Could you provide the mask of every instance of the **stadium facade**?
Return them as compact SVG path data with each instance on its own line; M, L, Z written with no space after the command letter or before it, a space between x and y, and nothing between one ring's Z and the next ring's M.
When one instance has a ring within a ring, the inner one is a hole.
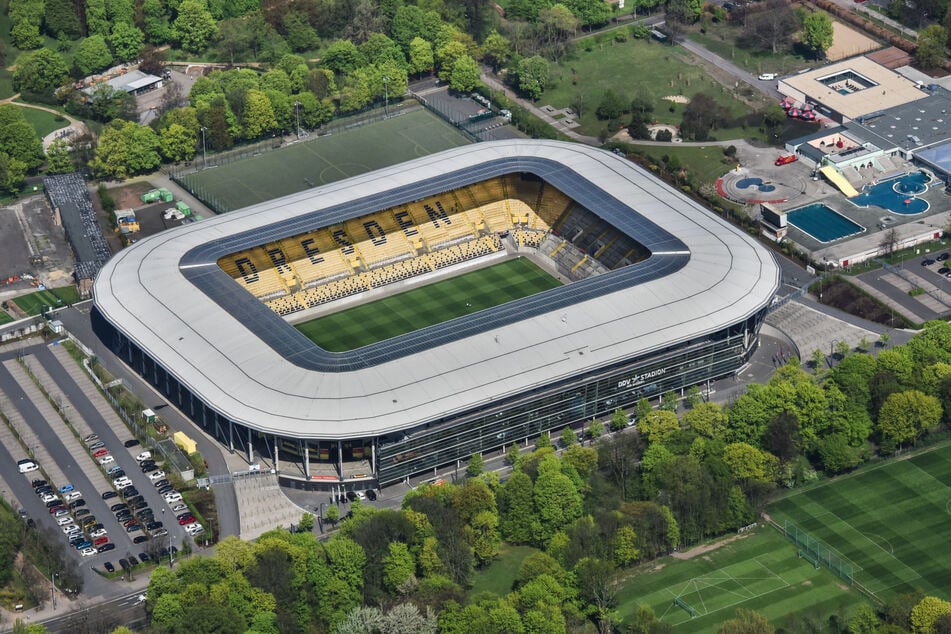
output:
M196 423L232 450L273 459L284 481L303 487L367 488L369 479L382 486L569 426L577 426L634 402L734 374L746 363L758 344L758 332L781 279L772 254L745 234L623 158L598 149L555 141L488 142L459 148L261 204L150 237L116 255L101 271L94 285L94 324L101 338ZM525 255L546 263L566 284L547 291L349 351L331 353L318 347L291 325L308 315L403 289L491 262Z

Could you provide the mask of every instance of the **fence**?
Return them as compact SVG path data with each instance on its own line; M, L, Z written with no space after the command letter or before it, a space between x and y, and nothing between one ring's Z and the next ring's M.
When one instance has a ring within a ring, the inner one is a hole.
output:
M821 565L826 567L851 585L854 583L854 570L853 565L832 552L828 547L791 522L786 520L783 527L784 535L794 543L799 548L800 556L814 564L817 568Z

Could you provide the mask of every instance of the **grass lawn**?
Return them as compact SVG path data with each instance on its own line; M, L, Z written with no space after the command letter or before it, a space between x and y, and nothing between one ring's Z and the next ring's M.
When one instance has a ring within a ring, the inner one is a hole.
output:
M846 588L837 577L825 569L818 569L798 557L796 548L773 528L759 528L740 538L707 553L688 560L664 559L636 570L620 590L616 612L628 621L640 605L649 605L661 621L671 624L678 634L715 631L719 623L733 617L738 607L763 613L774 625L781 625L787 617L800 614L807 609L828 615L841 609L850 610L865 600L859 592ZM696 612L693 619L685 608L674 605L677 597Z
M444 280L299 324L297 328L306 336L326 350L337 352L351 350L531 295L560 286L560 282L526 258L513 260Z
M524 559L539 550L530 546L518 546L503 544L500 549L499 557L486 568L476 573L473 578L469 596L474 597L483 592L489 592L500 596L504 596L511 592L513 584Z
M59 308L79 301L79 295L75 287L69 286L68 287L54 288L36 292L16 298L13 301L25 312L29 315L38 315L46 307Z
M187 175L182 180L182 184L198 197L222 213L413 159L469 143L462 133L430 112L420 109L382 121L268 152L252 157Z
M0 68L0 99L6 99L13 96L14 94L12 83L12 73L4 68Z
M15 320L10 314L4 311L0 310L0 326L11 322Z
M53 131L66 127L69 123L65 118L45 111L32 108L20 107L19 110L33 127L41 139Z
M680 125L684 107L662 99L666 96L682 95L690 98L703 91L726 108L735 119L750 114L752 108L737 99L721 84L711 77L707 69L681 47L662 44L652 40L636 40L630 38L623 42L616 42L609 33L584 39L577 43L577 52L551 66L551 78L545 91L537 102L539 106L549 104L557 108L574 107L582 101L582 112L580 133L595 136L604 128L606 122L597 120L595 112L605 92L611 89L629 104L636 97L648 98L654 105L653 117L659 122ZM756 128L743 132L736 129L715 130L714 135L717 139L757 136Z
M735 161L724 162L725 156L722 147L718 146L696 147L672 145L668 147L648 146L641 146L644 153L659 162L662 156L676 157L694 181L709 184L713 183L736 165Z
M778 524L790 520L854 566L855 580L883 599L921 587L927 594L951 600L951 550L947 549L947 527L951 510L951 444L906 459L891 460L853 475L831 480L817 487L800 492L794 492L769 507L769 513Z
M771 50L754 50L735 45L743 31L742 27L723 23L711 23L706 26L705 33L701 33L699 25L688 29L688 37L712 52L755 74L770 72L786 75L818 63L814 60L808 60L801 54L790 51L785 51L774 54Z

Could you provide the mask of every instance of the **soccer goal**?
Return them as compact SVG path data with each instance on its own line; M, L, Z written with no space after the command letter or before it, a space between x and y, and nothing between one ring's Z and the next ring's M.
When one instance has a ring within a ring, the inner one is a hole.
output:
M696 610L691 606L680 598L675 596L673 603L677 606L685 610L693 619L696 615Z
M822 566L826 567L851 585L854 581L854 570L853 565L834 553L824 544L791 522L786 520L783 528L785 536L795 543L799 550L799 556L805 559L817 567Z

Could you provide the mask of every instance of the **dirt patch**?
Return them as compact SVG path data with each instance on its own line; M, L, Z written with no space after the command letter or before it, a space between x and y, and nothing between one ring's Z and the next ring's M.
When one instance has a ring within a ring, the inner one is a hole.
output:
M812 581L810 580L804 580L801 585L806 586L810 586L812 585Z
M716 542L699 546L686 551L679 551L672 554L671 556L676 559L685 560L691 559L706 554L735 541L745 538L752 533L745 533L729 537ZM704 556L704 560L710 560L710 556Z
M124 185L108 190L116 202L116 209L125 209L141 207L143 204L140 197L144 193L155 188L148 182L142 181Z
M833 43L826 53L827 58L832 61L836 61L854 56L883 47L880 43L860 32L838 21L833 21Z
M681 104L686 104L690 103L690 99L688 97L681 95L671 95L663 97L663 100L672 101L670 102Z
M821 304L832 306L850 314L894 328L904 328L908 325L903 318L891 309L865 294L842 278L835 278L822 282L821 295ZM818 283L813 291L818 291Z

